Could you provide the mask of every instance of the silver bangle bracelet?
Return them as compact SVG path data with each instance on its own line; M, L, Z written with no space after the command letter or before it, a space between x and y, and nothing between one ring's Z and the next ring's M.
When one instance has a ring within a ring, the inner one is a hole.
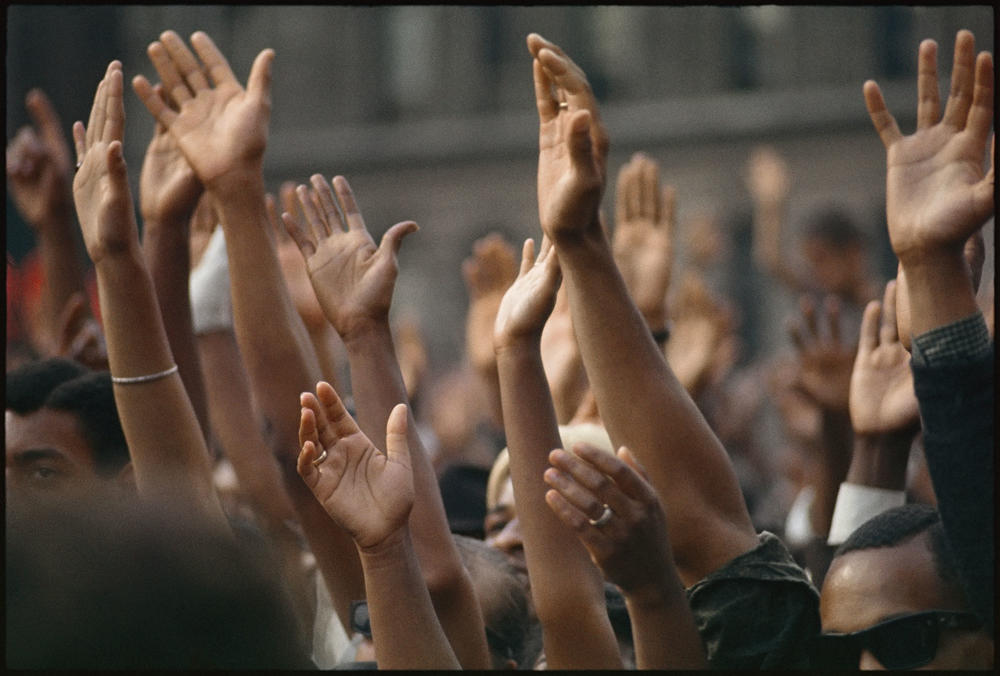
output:
M112 382L115 384L125 385L132 384L138 384L150 382L165 378L177 372L179 367L175 364L170 368L162 372L146 375L130 377L116 377L112 376Z

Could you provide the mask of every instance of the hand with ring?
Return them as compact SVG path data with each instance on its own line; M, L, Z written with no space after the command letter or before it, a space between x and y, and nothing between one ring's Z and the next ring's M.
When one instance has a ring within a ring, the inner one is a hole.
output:
M607 580L619 586L625 595L660 587L664 584L664 569L673 569L673 560L667 532L666 515L654 490L644 476L644 472L627 448L621 446L616 457L591 445L581 443L574 446L572 453L557 448L549 454L551 466L544 474L544 479L551 488L546 494L546 501L555 514L569 527L574 530Z

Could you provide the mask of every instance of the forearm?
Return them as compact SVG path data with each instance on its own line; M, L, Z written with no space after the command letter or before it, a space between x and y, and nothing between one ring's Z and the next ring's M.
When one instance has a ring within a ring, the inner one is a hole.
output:
M889 434L875 435L854 435L853 452L850 465L845 480L850 483L888 490L901 491L905 490L905 484L909 452L917 430L913 428Z
M360 555L363 568L374 646L379 669L459 669L460 665L439 623L426 588L408 528L404 526L398 535L375 551L362 551Z
M208 406L196 340L193 332L191 306L189 293L190 251L188 239L188 228L186 222L162 223L147 218L144 223L143 248L146 262L152 278L168 340L183 382L205 437L209 437Z
M558 248L578 342L601 415L615 446L627 445L645 466L668 514L669 531L678 567L684 584L691 584L758 543L729 458L698 409L669 368L639 312L629 298L603 233L599 231L574 245Z
M467 668L487 668L489 660L481 614L471 581L462 563L451 536L434 469L419 437L415 420L410 411L407 430L416 499L409 520L414 546L429 591L442 625L463 666ZM352 388L359 425L377 447L384 448L386 423L390 412L396 404L407 401L405 386L398 364L387 319L367 323L364 328L344 338L352 376Z
M338 369L336 346L335 347L336 334L331 325L325 321L320 327L316 328L307 327L309 338L317 358L322 378L332 386L336 391L341 392L338 380Z
M151 382L115 386L115 398L123 430L129 447L138 489L147 496L182 504L192 504L211 521L222 528L229 529L213 487L208 453L193 409L178 374ZM151 279L137 246L132 250L108 255L97 264L97 277L111 372L117 377L131 377L159 373L173 366L173 359L162 323Z
M675 570L672 575L666 575L664 583L644 597L634 594L625 594L626 606L630 617L637 669L707 669L705 650L684 591Z
M820 460L817 464L817 473L812 482L815 494L808 513L814 535L825 537L829 532L840 484L845 480L851 460L852 432L850 418L847 412L824 410L821 414Z
M60 329L60 316L70 297L77 292L85 293L84 272L75 237L72 212L63 213L48 216L49 222L37 228L39 257L41 262L43 283L41 298L42 325L45 333L46 351L54 353L58 346Z
M547 487L542 478L547 467L549 451L562 445L536 339L497 348L497 359L514 494L523 534L524 548L535 608L543 629L545 651L550 668L621 668L620 654L604 606L603 581L586 550L574 533L562 523L545 502ZM586 637L585 645L581 645L581 637Z
M235 333L258 405L274 431L273 442L284 447L298 447L299 394L311 390L319 379L319 367L304 326L291 301L284 282L273 243L268 235L262 177L256 175L228 182L224 188L216 187L213 192L227 244Z
M911 322L911 335L916 336L975 314L979 311L966 262L960 248L954 251L940 250L904 257L901 262L909 297Z

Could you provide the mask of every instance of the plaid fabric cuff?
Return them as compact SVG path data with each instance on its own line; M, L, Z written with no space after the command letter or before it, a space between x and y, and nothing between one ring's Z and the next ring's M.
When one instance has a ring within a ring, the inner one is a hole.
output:
M912 343L912 358L915 363L925 366L940 366L967 362L985 357L991 351L991 340L982 312L949 324L939 327L913 338Z

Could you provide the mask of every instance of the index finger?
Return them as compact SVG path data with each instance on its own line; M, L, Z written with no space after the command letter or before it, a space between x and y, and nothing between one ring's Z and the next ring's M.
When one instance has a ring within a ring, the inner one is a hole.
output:
M69 147L61 126L61 120L46 94L40 89L31 89L26 98L26 107L43 141L50 151L56 153L59 159L66 165L70 164Z
M559 103L553 92L553 84L548 74L538 60L534 58L533 63L533 76L536 101L536 105L541 122L548 122L556 118L559 110Z
M361 432L359 428L347 410L339 396L329 383L322 381L317 384L316 392L324 410L328 430L339 439Z

